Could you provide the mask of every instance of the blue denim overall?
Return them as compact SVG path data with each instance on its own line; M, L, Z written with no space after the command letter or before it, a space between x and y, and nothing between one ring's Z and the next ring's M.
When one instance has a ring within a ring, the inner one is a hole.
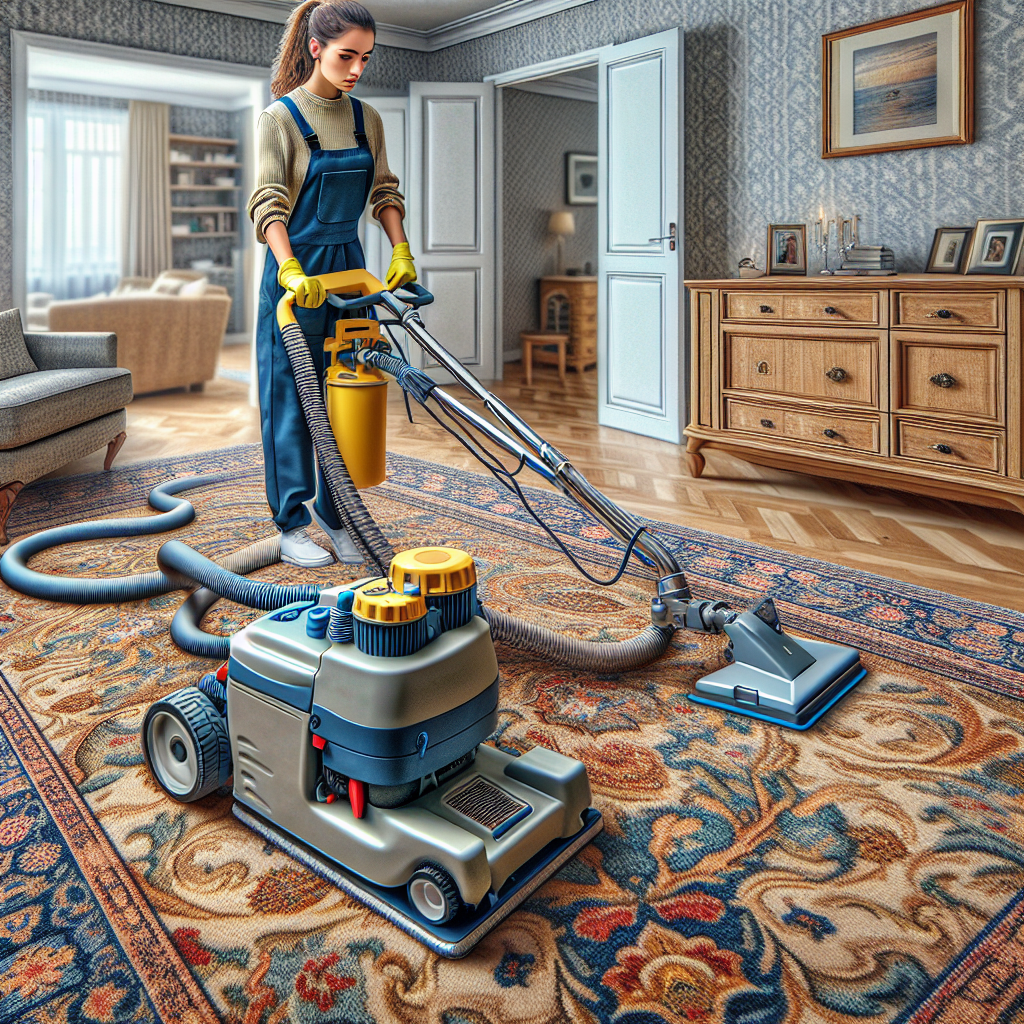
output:
M276 307L285 290L277 282L279 264L268 248L261 286L257 334L257 363L267 499L276 524L284 532L309 524L311 515L302 503L316 496L316 512L331 529L341 527L324 480L316 467L312 444L276 319ZM310 150L309 167L287 226L293 253L307 276L366 267L356 228L374 181L374 160L365 135L361 102L351 97L357 147L324 151L313 129L289 96L280 99L296 122ZM332 333L340 311L327 303L316 309L292 308L304 333L319 375L324 376L324 337Z

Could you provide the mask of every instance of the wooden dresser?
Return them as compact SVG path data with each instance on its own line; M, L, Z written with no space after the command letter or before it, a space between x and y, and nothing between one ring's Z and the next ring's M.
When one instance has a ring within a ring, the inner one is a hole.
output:
M566 364L580 371L597 363L597 276L552 275L541 278L539 302L541 330L562 332L569 335Z
M704 470L703 447L723 450L750 462L1024 512L1022 449L1022 276L899 275L891 277L788 277L688 282L691 322L691 421L686 429L688 469L696 477Z

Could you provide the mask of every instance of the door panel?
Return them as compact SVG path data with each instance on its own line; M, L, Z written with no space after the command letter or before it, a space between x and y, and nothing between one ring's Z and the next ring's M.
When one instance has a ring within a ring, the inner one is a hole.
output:
M406 224L422 284L435 294L435 303L422 309L423 322L440 343L481 379L493 379L495 364L494 213L494 87L488 83L410 83L409 215ZM440 382L448 382L448 374L423 363L420 351L414 355Z
M409 101L407 97L370 97L365 101L380 114L384 128L386 155L389 168L399 179L399 190L406 194L407 220L410 214L408 190L407 145L408 115ZM384 280L391 259L391 245L380 226L367 210L360 221L360 235L363 245L367 269L379 279Z
M680 193L681 135L679 128L681 97L679 29L601 49L599 72L599 192L598 323L599 423L679 444L685 419L685 340L681 332L683 300L681 265L682 226ZM675 228L676 245L669 244L670 224Z

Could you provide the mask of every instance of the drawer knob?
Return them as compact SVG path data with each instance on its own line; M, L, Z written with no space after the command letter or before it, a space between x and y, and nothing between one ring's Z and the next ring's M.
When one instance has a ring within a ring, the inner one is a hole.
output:
M834 306L829 305L824 307L824 313L828 315L838 315L839 311Z
M930 382L939 387L944 388L951 388L957 383L956 379L951 375L947 373L938 373L929 378Z
M847 373L842 367L832 367L824 373L831 380L835 382L841 382L847 378Z
M840 437L840 434L835 430L831 428L826 428L823 432L824 436L830 439L834 439Z
M766 314L773 312L773 308L766 304L761 304L759 307L760 312Z
M929 446L932 449L946 455L953 454L953 449L949 445L940 443Z
M933 318L950 319L953 315L952 311L944 308L933 311L928 316Z
M768 429L774 429L774 424L772 420L763 417L760 421L761 426Z
M756 364L756 370L758 374L766 374L770 373L770 366L766 361L762 360Z

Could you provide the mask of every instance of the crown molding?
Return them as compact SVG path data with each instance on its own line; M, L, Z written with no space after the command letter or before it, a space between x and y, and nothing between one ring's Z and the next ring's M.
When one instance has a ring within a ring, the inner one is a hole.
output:
M385 23L378 23L377 39L382 45L424 52L432 52L542 18L595 0L505 0L490 8L426 31ZM171 3L231 15L284 24L294 6L293 0L152 0L152 2Z

